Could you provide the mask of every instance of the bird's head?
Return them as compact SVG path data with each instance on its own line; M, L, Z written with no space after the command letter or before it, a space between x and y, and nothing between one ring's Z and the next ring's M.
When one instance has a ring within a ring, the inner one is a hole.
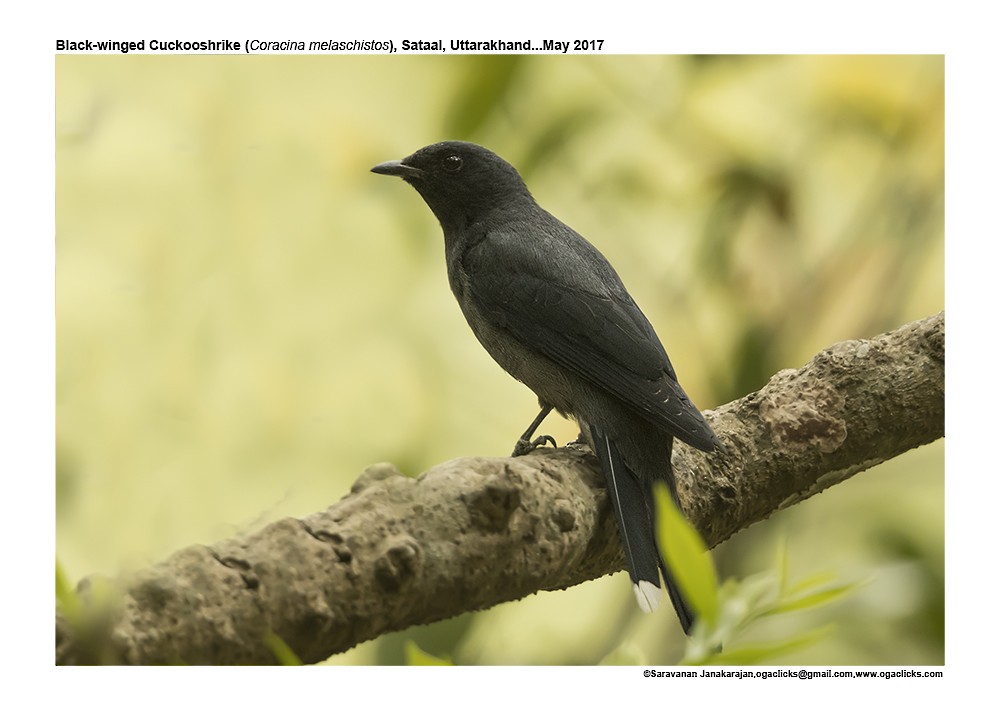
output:
M457 221L468 221L498 208L515 207L525 199L531 202L531 196L517 170L510 164L488 149L472 143L456 141L446 141L423 147L402 160L382 163L372 168L374 173L400 177L415 188L445 228Z

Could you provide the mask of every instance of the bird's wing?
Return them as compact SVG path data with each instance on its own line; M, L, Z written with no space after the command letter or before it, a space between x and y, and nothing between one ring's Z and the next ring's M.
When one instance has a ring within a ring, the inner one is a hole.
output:
M524 266L493 264L488 273L473 273L469 289L473 301L484 316L520 341L633 407L637 413L682 441L702 450L715 449L717 442L714 433L680 386L665 351L648 321L622 287L617 297L610 292L598 294L527 272Z

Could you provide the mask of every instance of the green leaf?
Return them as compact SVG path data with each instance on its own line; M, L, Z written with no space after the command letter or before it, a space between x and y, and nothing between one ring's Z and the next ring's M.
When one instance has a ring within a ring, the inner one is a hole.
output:
M851 583L845 585L837 586L812 593L803 596L779 599L767 614L775 614L786 613L816 607L835 601L858 588L858 583Z
M769 643L752 644L727 650L710 656L702 663L696 664L729 665L752 665L771 658L803 649L816 643L828 636L834 628L833 624L822 627L785 640Z
M699 534L687 521L674 503L666 486L658 482L653 488L656 511L656 527L658 546L665 561L685 598L704 622L711 626L716 624L719 616L718 583L716 571L711 556Z
M821 572L804 578L785 590L783 594L788 596L800 594L805 591L831 583L837 579L837 574L832 572Z
M304 665L297 655L280 636L269 630L265 635L263 639L264 644L268 647L279 663L284 666L299 666Z
M412 640L407 640L404 647L404 651L406 659L408 665L415 666L453 666L453 662L446 658L440 658L430 654L423 650Z

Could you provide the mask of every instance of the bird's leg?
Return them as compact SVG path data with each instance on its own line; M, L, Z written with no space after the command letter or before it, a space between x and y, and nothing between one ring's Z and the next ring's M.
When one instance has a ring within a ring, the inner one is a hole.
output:
M551 443L554 447L558 447L556 441L550 435L542 435L533 439L531 437L554 407L544 401L540 401L541 409L539 413L530 425L518 440L511 457L516 457L527 454L538 447L543 446L547 443Z

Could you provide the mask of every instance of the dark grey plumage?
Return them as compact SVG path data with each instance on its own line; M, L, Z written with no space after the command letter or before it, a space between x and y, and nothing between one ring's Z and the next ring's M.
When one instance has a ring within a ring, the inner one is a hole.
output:
M418 191L443 227L449 281L466 319L482 345L505 370L538 394L544 415L548 406L579 421L582 433L600 460L617 518L639 606L648 611L655 608L660 584L658 568L663 571L669 594L686 633L690 631L693 613L681 597L655 548L652 495L653 482L664 482L677 499L670 462L673 437L707 452L720 446L712 430L682 390L662 344L607 260L583 237L538 206L517 171L499 156L475 144L451 141L426 146L401 161L379 164L373 172L401 177ZM521 451L533 446L529 436L518 443Z

